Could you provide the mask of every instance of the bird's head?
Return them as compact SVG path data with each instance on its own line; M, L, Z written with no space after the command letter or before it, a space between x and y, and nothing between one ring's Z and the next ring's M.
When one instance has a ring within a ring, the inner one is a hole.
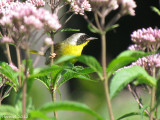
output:
M83 33L76 33L72 35L64 41L66 43L72 45L79 45L86 44L90 41L98 38L88 36L87 34Z

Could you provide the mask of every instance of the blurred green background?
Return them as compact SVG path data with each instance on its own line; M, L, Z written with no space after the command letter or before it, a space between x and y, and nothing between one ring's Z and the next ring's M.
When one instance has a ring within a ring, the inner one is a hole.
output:
M108 62L115 58L118 54L124 50L126 50L128 46L132 43L130 39L130 35L133 31L138 29L151 27L155 28L156 27L160 28L159 20L160 22L160 17L150 9L151 6L155 6L159 8L159 0L135 0L137 5L136 12L136 16L132 17L130 16L126 16L122 18L118 21L119 27L114 30L107 33L107 56ZM104 117L109 116L106 105L104 90L102 83L94 82L95 83L82 80L73 79L66 83L67 84L62 85L60 89L61 95L57 94L57 101L65 101L63 100L75 101L86 104L91 108ZM133 112L140 112L139 107L130 92L126 88L121 92L114 98L112 100L113 109L115 117L116 118L120 117L126 113ZM35 108L37 108L46 103L51 101L51 96L49 92L41 82L35 81L31 89L29 96L32 97ZM68 28L80 29L80 32L84 32L91 36L98 37L99 39L99 36L90 32L87 27L87 23L82 16L75 15L71 20L65 27ZM101 63L101 43L100 39L90 42L88 46L83 49L83 54L94 56ZM61 111L63 112L58 112L60 120L95 120L92 116L82 113L76 112L67 112ZM148 92L142 86L138 86L137 89L138 93L142 100L145 105L149 105L150 99ZM55 41L58 42L63 40L74 32L64 32L56 35ZM13 105L14 101L14 91L11 96L3 101L4 104L12 103ZM139 116L130 117L123 120L147 120L147 118ZM4 57L2 46L0 46L0 61L7 61L6 57ZM92 21L93 18L93 13L87 13ZM42 56L42 61L37 65L41 65L44 63L44 59ZM42 43L40 43L33 49L38 49ZM11 47L12 55L15 53L15 49ZM14 61L16 61L16 56L12 56ZM96 75L92 76L96 79ZM80 65L77 62L76 65ZM52 112L50 115L52 116Z

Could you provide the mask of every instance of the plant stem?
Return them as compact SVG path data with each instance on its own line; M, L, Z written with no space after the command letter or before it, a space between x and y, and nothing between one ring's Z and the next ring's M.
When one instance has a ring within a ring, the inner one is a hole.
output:
M12 62L10 52L9 44L7 42L6 44L7 56L7 58L10 65Z
M17 59L18 68L21 73L21 63L20 50L18 46L16 46ZM21 87L21 75L19 75L18 78L19 83L19 87Z
M109 88L107 75L106 70L106 60L107 62L106 55L106 38L105 33L103 33L101 34L102 48L102 61L103 75L104 82L105 92L107 102L109 111L110 120L114 120L114 115L113 115L111 103L109 95Z
M155 111L153 111L155 103L155 100L156 88L154 85L152 88L151 96L151 100L150 111L150 120L153 120L153 112ZM153 77L156 78L156 70L154 66L153 71ZM157 120L157 119L156 118L156 120Z
M130 91L133 96L140 107L143 108L145 113L149 116L150 116L149 111L148 113L147 109L144 109L143 105L140 100L137 94L135 94L137 93L133 91L131 85L129 83L127 86L129 91Z
M23 120L26 120L25 116L26 112L26 97L27 85L28 71L28 66L29 54L29 50L27 45L26 54L26 59L25 72L25 79L23 83L22 94L22 116Z

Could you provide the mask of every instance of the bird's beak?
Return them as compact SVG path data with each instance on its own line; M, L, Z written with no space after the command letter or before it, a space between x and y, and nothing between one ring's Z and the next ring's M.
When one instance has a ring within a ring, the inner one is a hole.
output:
M94 40L99 38L94 37L90 37L85 40L89 41L87 40Z

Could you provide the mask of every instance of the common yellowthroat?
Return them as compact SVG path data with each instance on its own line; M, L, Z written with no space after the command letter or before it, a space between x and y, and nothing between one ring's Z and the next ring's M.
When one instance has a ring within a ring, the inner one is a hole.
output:
M87 35L84 33L76 33L72 35L65 40L61 42L54 45L54 51L56 54L55 60L56 59L62 56L67 55L81 56L82 51L85 46L92 40L96 39L98 38L92 37L91 37ZM49 47L43 55L46 57L46 61L45 64L49 64L50 62L51 48Z

